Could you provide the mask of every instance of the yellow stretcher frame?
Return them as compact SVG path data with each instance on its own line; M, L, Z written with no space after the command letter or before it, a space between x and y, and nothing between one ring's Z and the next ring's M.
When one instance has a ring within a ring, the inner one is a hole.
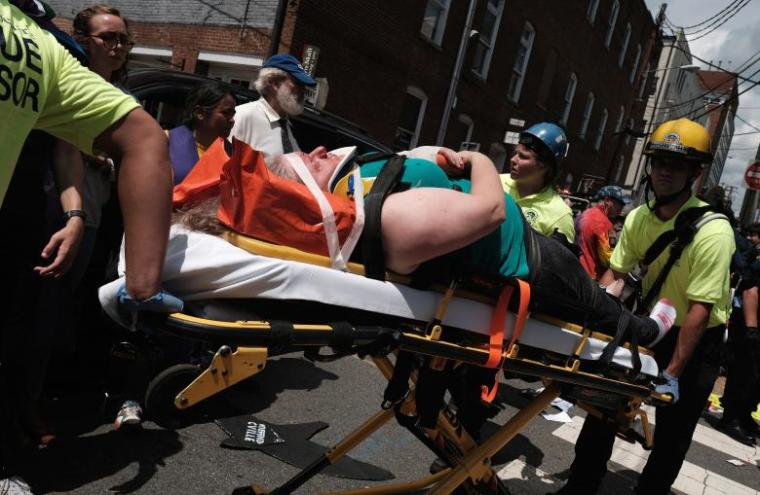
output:
M429 442L446 444L442 452L460 452L462 456L449 461L455 466L433 475L406 483L384 484L360 490L351 490L338 493L388 494L427 489L436 494L450 493L458 487L463 487L466 493L478 493L473 486L492 487L499 494L499 481L490 465L490 458L499 451L567 387L577 387L613 394L621 399L617 410L603 410L579 400L578 405L597 417L617 426L619 435L629 441L639 441L647 448L651 447L652 437L646 414L640 405L645 401L668 403L668 397L654 392L645 384L635 384L583 371L578 357L592 334L590 330L563 323L564 328L584 334L573 356L568 356L564 363L546 363L529 358L518 343L501 355L501 368L505 371L524 376L541 378L546 389L522 409L482 444L478 446L456 422L455 415L446 409L441 412L435 429L422 432ZM209 366L190 384L177 394L173 403L179 411L185 410L239 382L262 371L270 354L266 344L274 337L271 323L264 321L224 322L175 313L159 324L162 330L188 338L215 341L229 341L231 345L239 344L236 350L228 345L220 345ZM334 463L398 414L412 415L416 407L411 392L395 409L381 410L355 429L323 456L283 485L271 491L253 485L236 490L235 494L284 494L294 490L327 466ZM394 337L398 349L434 357L438 360L449 360L482 366L488 358L488 350L439 340L436 332L397 330ZM329 325L292 325L292 343L294 348L303 349L330 345L336 330ZM374 356L373 360L387 380L392 375L393 366L388 357ZM368 342L377 334L377 327L367 331L357 327L357 343ZM641 419L644 430L643 438L630 427L637 417ZM609 336L593 335L610 340Z
M649 429L646 414L640 407L645 400L668 404L669 397L656 393L645 384L627 382L581 370L580 356L590 338L611 341L608 336L552 318L532 315L536 318L582 335L573 355L550 362L543 362L533 358L516 343L501 353L500 368L507 372L541 379L545 385L544 390L481 444L477 444L457 422L456 416L447 406L440 412L434 429L408 428L451 466L435 474L405 483L388 483L368 488L338 492L342 494L391 494L428 489L431 494L448 494L460 487L466 493L482 493L482 489L491 489L495 493L506 493L490 464L490 459L569 386L613 394L620 399L616 410L603 410L595 405L578 400L578 405L594 415L617 426L619 435L629 441L641 441L647 449L652 443L652 433ZM185 410L241 381L263 371L269 354L268 346L277 337L272 323L265 321L247 321L225 322L176 313L157 323L161 329L182 337L226 343L220 346L207 369L175 396L174 405L178 411ZM271 491L254 485L237 489L233 494L287 494L296 489L329 465L334 463L397 415L414 416L416 412L412 383L409 394L392 408L383 409L368 419L309 466L279 487ZM440 340L442 328L438 323L425 329L414 325L385 330L393 335L394 349L432 356L430 367L441 366L447 360L482 366L489 360L489 351L479 347L457 344ZM254 254L330 267L327 258L241 236L231 231L221 236L231 243ZM308 324L293 324L289 331L294 349L331 346L338 331L330 325ZM351 334L356 344L369 344L380 336L378 327L356 327ZM371 356L377 367L387 380L393 375L393 365L387 355ZM443 313L454 290L435 287L446 294L437 313ZM639 437L630 426L637 417L642 420L644 435ZM478 293L465 293L465 297L493 304L493 299ZM363 275L364 267L350 262L349 271ZM404 283L407 278L388 273L388 280ZM645 349L638 349L643 353L651 353Z

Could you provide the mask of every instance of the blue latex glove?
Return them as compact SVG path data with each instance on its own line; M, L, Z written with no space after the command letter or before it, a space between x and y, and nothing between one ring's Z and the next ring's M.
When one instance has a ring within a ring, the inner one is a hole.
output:
M131 327L134 331L137 320L137 316L140 311L147 311L159 313L166 313L181 312L184 306L183 301L175 296L163 290L144 300L137 300L131 297L124 284L119 289L117 294L120 310Z
M671 395L673 399L671 404L677 403L679 399L679 382L677 377L675 377L664 371L658 379L656 383L655 391L662 394L667 394Z

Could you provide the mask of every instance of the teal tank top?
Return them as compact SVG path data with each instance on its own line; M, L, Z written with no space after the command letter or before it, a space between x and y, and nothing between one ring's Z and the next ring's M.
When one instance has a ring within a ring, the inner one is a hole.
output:
M519 208L511 197L505 193L506 219L499 228L466 248L464 259L466 270L483 273L500 274L506 277L526 278L529 274L524 238L523 221ZM429 161L420 159L407 159L402 173L401 182L411 188L427 187L451 189L469 193L471 189L471 182L466 179L457 179L448 177L439 166ZM360 171L362 177L369 178L377 176L386 161L380 160L362 165Z

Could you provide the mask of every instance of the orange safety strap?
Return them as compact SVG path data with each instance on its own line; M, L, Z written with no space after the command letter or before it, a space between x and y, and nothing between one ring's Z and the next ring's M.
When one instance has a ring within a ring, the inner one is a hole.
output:
M508 305L514 290L513 286L507 285L502 290L492 313L490 328L489 357L484 366L488 368L499 368L504 350L503 344L504 334L504 328ZM507 349L511 349L521 335L527 316L530 297L530 287L528 283L518 279L517 281L520 294L518 311L513 331ZM498 379L489 390L485 385L481 387L481 399L490 404L495 397L498 389Z

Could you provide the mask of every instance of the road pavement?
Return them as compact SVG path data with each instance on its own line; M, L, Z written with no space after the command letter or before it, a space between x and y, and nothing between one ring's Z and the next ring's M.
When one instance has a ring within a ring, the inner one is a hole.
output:
M164 430L148 421L136 435L111 430L111 411L104 411L101 395L86 391L58 399L52 407L59 417L58 427L61 434L57 444L23 459L24 475L37 493L101 494L106 493L163 494L226 494L240 486L255 484L273 488L287 480L297 469L258 451L234 450L219 447L227 435L210 419L176 431ZM277 425L321 421L330 425L312 439L323 445L331 445L379 409L385 382L372 363L351 356L331 363L313 364L295 353L270 360L264 372L224 393L211 407L213 417L251 413L260 419ZM570 422L564 423L535 418L493 461L512 494L541 494L557 490L567 477L567 470L573 458L573 446L582 422L583 412L575 407L569 410ZM707 414L699 425L685 465L674 487L677 493L712 495L729 494L760 494L760 472L754 462L760 453L755 447L744 446L713 429ZM391 471L397 480L412 480L425 474L434 457L418 440L393 422L380 429L351 453L353 457ZM601 494L629 494L648 454L640 447L618 441ZM492 430L510 418L526 400L517 391L540 386L511 379L501 387L497 402L503 410L486 426ZM297 492L312 493L370 486L374 483L318 475ZM731 458L744 463L738 466L727 462Z

